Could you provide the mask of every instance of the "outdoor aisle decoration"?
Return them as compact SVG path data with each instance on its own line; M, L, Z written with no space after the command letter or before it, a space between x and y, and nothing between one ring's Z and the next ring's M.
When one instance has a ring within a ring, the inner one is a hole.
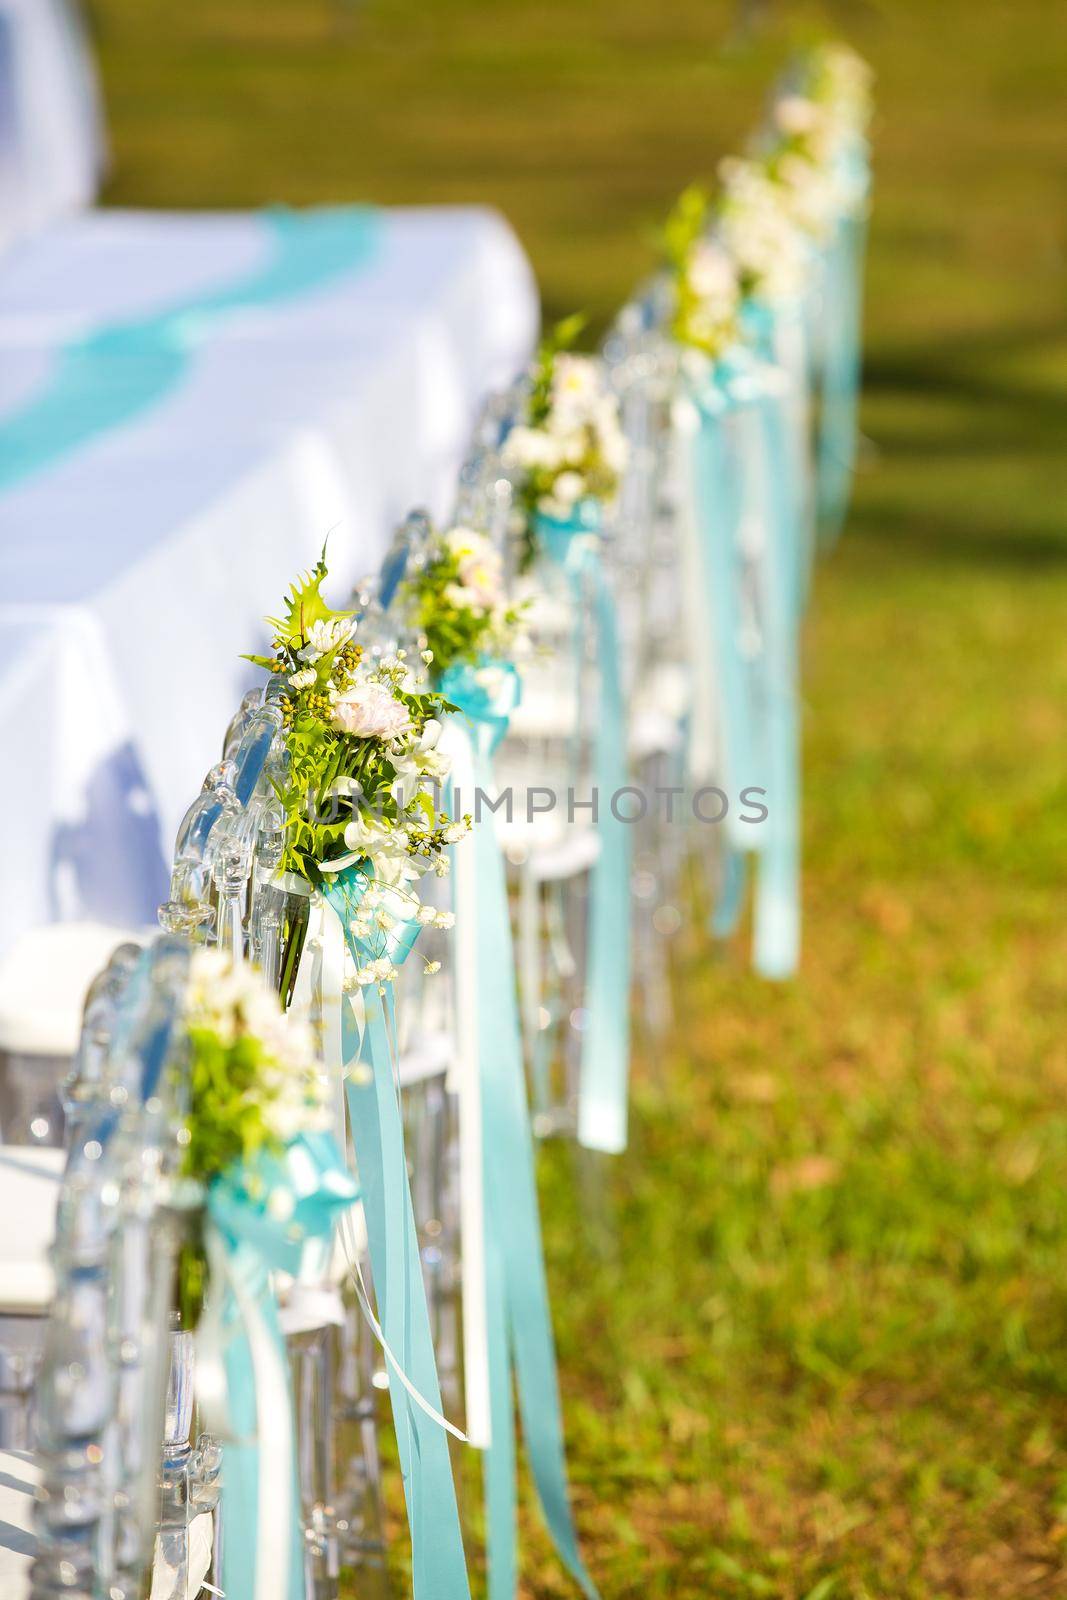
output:
M304 1600L304 1541L287 1358L270 1277L275 1270L297 1274L306 1245L332 1240L338 1214L353 1204L358 1193L329 1128L322 1078L310 1030L287 1015L255 970L214 950L199 948L191 953L184 1015L185 1049L171 1068L182 1122L178 1135L182 1156L175 1201L188 1222L178 1261L178 1304L184 1331L196 1330L196 1392L205 1426L225 1443L224 1471L226 1522L221 1581L229 1600Z
M865 131L870 112L870 74L864 62L844 45L824 45L802 58L773 102L771 121L748 158L728 158L720 164L721 190L713 203L697 188L683 194L666 228L671 333L680 351L676 424L683 460L683 539L695 580L689 594L700 597L690 638L696 675L692 758L700 769L715 759L700 732L718 725L717 752L728 788L757 785L767 790L768 816L758 829L726 821L723 884L713 917L713 931L727 935L737 924L744 898L744 851L757 855L753 963L766 977L788 978L796 969L800 936L798 646L816 539L834 538L843 518L855 453L863 225L868 185ZM714 683L714 717L706 702L709 683ZM812 385L818 390L817 417L813 416Z
M681 457L681 545L688 571L689 627L695 683L689 759L690 779L702 782L716 770L731 794L753 787L765 791L768 815L757 827L727 815L721 892L713 913L713 931L724 936L736 926L744 898L746 852L757 854L754 925L754 964L764 976L783 979L794 972L799 951L797 660L800 494L795 484L799 463L791 442L788 411L792 392L786 374L744 344L744 288L765 282L755 264L766 247L768 271L782 271L777 249L764 242L772 231L770 209L744 238L738 254L710 230L708 201L700 190L683 193L665 228L671 310L668 330L678 348L678 382L673 416Z
M541 561L564 576L574 614L578 660L584 652L591 612L600 689L592 776L599 852L593 867L589 901L588 952L578 1110L578 1140L585 1147L614 1154L625 1149L627 1140L631 963L630 830L613 803L628 782L625 700L616 608L603 561L604 513L613 506L627 453L616 397L606 388L600 362L569 350L585 322L580 315L561 322L542 346L533 367L524 413L504 439L501 461L514 477L523 544L523 567L530 572ZM534 964L520 956L524 983Z
M524 644L522 607L507 603L503 558L484 535L461 527L431 534L420 568L400 585L395 604L417 643L438 693L456 708L441 740L452 749L452 796L470 796L475 812L473 844L455 851L456 984L459 1027L464 1326L468 1434L487 1447L484 1465L489 1600L512 1600L518 1586L514 1388L517 1392L530 1467L542 1509L560 1557L587 1595L595 1593L580 1556L569 1504L556 1360L542 1248L532 1140L526 1093L505 867L491 809L480 815L481 800L494 797L493 759L521 690L515 659ZM479 1393L488 1376L488 1414L483 1423Z
M810 238L817 253L816 323L810 333L808 353L818 388L819 406L816 463L816 511L821 542L835 541L844 522L855 459L861 344L863 259L870 178L867 132L872 112L872 71L859 55L842 43L828 43L811 50L793 66L772 102L769 125L758 140L764 165L795 225Z
M285 813L285 847L278 882L290 897L281 980L283 997L319 1024L337 1125L348 1112L379 1317L375 1322L355 1259L351 1264L361 1303L384 1349L411 1535L415 1600L464 1600L470 1593L445 1430L465 1438L443 1415L408 1177L396 1069L396 1026L393 981L425 922L440 916L419 901L415 885L429 871L443 877L449 869L449 851L469 830L436 810L433 793L448 767L436 745L447 701L415 679L402 652L365 661L352 613L331 610L320 593L327 571L324 555L310 574L293 586L281 618L274 621L274 655L250 658L270 671L281 692L288 771L278 793Z

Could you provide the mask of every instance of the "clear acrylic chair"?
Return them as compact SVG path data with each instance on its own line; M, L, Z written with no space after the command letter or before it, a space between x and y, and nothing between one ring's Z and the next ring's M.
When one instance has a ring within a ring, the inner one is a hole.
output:
M27 930L0 961L0 1138L7 1144L61 1147L64 1142L63 1116L59 1089L77 1048L86 994L91 980L106 962L112 949L129 936L121 929L90 922L54 923Z
M291 893L277 882L284 846L284 815L274 785L284 775L285 753L278 685L270 682L264 691L250 691L226 731L221 761L213 768L178 829L169 900L159 909L160 924L251 962L287 1002L292 998L296 972L289 954L297 948L307 918L308 898ZM297 1431L297 1453L305 1529L306 1589L319 1600L336 1596L341 1566L354 1565L384 1583L384 1525L376 1428L363 1426L368 1410L377 1417L376 1364L354 1325L360 1314L352 1302L341 1299L346 1263L338 1254L322 1264L322 1279L280 1282L280 1319L289 1352ZM353 1423L359 1446L349 1452Z
M692 575L679 537L677 473L671 411L678 378L678 353L661 328L666 311L664 285L654 280L636 299L624 307L605 340L604 355L618 399L629 452L620 490L613 547L619 579L620 620L631 677L629 755L634 781L647 797L647 807L634 828L633 882L635 971L645 1023L656 1036L667 1030L673 1013L669 955L671 938L681 928L685 861L694 844L692 821L684 791L688 783L689 728L694 706L696 665L689 593Z
M168 1206L168 1185L180 1162L172 1075L167 1070L180 1034L181 1005L188 966L188 946L178 939L160 939L126 976L115 1001L110 1042L100 1057L98 1036L91 1080L70 1095L78 1114L59 1197L53 1258L55 1287L37 1388L37 1451L41 1479L30 1590L33 1599L132 1600L143 1593L150 1571L153 1596L197 1592L210 1566L210 1544L201 1521L217 1501L218 1449L209 1439L194 1442L187 1340L170 1332L173 1277L181 1223Z
M524 413L528 385L522 381L488 404L472 457L462 473L457 519L492 538L502 555L514 597L528 601L526 617L531 644L521 664L522 693L495 761L498 788L507 797L495 817L514 892L521 1023L529 1075L534 1130L539 1136L575 1131L584 1015L589 882L600 849L590 807L600 670L591 622L593 599L586 577L573 577L542 553L524 576L515 537L514 487L499 455L508 430Z
M48 1139L35 1137L34 1121L14 1117L8 1125L12 1138L0 1146L0 1210L6 1217L22 1219L20 1227L6 1229L0 1253L0 1446L28 1449L34 1438L33 1397L54 1281L47 1252L52 1242L60 1178L65 1164L65 1153ZM79 1108L68 1087L99 1065L110 1044L118 1002L140 952L139 946L124 943L114 950L107 967L90 985L72 1069L70 1042L65 1038L47 1085L47 1105L56 1105L49 1131L62 1128L65 1114L68 1140L75 1136ZM27 1101L43 1116L44 1090L31 1082L27 1087ZM71 1073L66 1082L56 1085L60 1071Z

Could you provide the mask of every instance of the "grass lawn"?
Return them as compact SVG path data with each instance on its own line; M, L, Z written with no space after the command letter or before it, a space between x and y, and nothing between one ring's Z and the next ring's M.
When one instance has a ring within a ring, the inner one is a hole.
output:
M718 954L693 933L679 952L680 1023L668 1049L640 1056L632 1149L606 1173L614 1248L584 1227L572 1150L544 1152L545 1217L579 1524L604 1596L795 1600L1018 1600L1067 1595L1067 274L1064 225L1067 11L1039 0L856 0L828 11L879 70L864 462L848 534L819 574L806 641L806 948L799 982L772 989L749 975L742 946ZM549 315L585 305L601 323L653 260L651 231L677 189L742 139L801 7L637 0L93 0L114 142L113 203L176 206L248 205L271 200L491 201L507 212L537 266ZM568 1594L531 1512L527 1519L528 1595ZM741 8L768 19L754 39L734 26Z

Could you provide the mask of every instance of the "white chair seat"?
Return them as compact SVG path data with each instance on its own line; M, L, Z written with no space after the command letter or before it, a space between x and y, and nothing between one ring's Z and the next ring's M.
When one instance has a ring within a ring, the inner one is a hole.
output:
M525 856L526 871L538 882L560 881L578 876L592 868L600 854L601 840L598 831L592 826L570 825L555 838L534 845Z
M66 1161L66 1152L52 1148L0 1145L0 1216L18 1220L18 1225L5 1227L0 1245L0 1315L44 1315L53 1295L53 1276L48 1254L54 1237L55 1216L60 1184Z
M684 737L683 726L691 701L689 676L683 668L673 663L663 662L656 666L636 689L631 712L628 739L630 758L638 762L658 754L673 754L682 747Z
M671 754L682 748L683 734L680 724L654 706L646 705L637 707L632 717L628 733L628 747L631 760L637 763L659 754Z
M30 1589L30 1571L37 1544L34 1528L34 1504L41 1477L40 1467L27 1451L0 1451L0 1593L4 1600L26 1600ZM179 1594L176 1588L177 1573L166 1561L162 1545L157 1541L153 1568L151 1600L185 1600L198 1595L209 1570L213 1547L213 1519L210 1512L204 1512L193 1519L189 1529L189 1581L186 1593Z
M418 1035L400 1054L398 1073L400 1088L407 1088L434 1077L446 1075L452 1064L454 1053L454 1044L451 1035L445 1032Z
M313 1332L329 1326L343 1326L345 1315L340 1289L350 1275L348 1247L361 1259L365 1257L367 1250L366 1224L362 1205L356 1202L342 1220L349 1243L347 1249L340 1227L336 1230L329 1262L313 1272L309 1263L307 1280L301 1281L279 1271L274 1278L279 1300L279 1325L285 1337Z
M92 981L104 967L116 946L135 936L116 928L89 922L54 923L29 930L7 951L0 966L0 1051L17 1054L72 1058L78 1046L85 998Z
M202 1512L191 1520L188 1530L188 1567L187 1584L180 1586L179 1571L167 1561L167 1541L157 1537L153 1565L150 1600L191 1600L200 1594L212 1560L214 1536L213 1518L211 1512Z
M30 1569L36 1544L33 1528L35 1495L40 1482L40 1471L33 1459L27 1452L0 1451L0 1594L7 1600L24 1600L29 1593Z
M546 685L524 677L522 698L509 716L508 735L528 740L567 740L575 730L578 711L577 699L572 689L554 685Z

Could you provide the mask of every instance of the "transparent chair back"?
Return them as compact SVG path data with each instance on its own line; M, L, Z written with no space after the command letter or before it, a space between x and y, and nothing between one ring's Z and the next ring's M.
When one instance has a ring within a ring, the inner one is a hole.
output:
M54 1259L56 1285L38 1387L38 1445L42 1474L32 1586L33 1599L80 1596L133 1600L143 1592L150 1566L185 1592L191 1522L216 1503L219 1449L206 1438L194 1443L187 1351L171 1330L174 1267L182 1222L168 1206L168 1188L179 1162L180 1078L169 1070L181 1049L180 1015L188 965L186 942L163 937L121 976L111 972L114 1026L104 1046L100 1012L81 1056L87 1076L67 1086L72 1108L71 1146L59 1204Z
M520 665L523 692L495 761L495 775L503 800L495 818L516 893L521 1012L526 1053L531 1072L535 1125L540 1133L570 1126L574 1118L584 982L585 911L588 873L598 846L583 803L589 801L599 684L589 592L560 566L541 555L530 572L523 572L522 547L516 536L515 489L500 455L508 431L525 412L529 384L524 380L487 403L461 476L454 520L489 536L502 555L512 597L526 602L525 619L530 645Z
M654 280L639 297L624 307L605 342L604 354L618 399L629 453L619 493L615 547L623 654L631 673L629 752L634 781L649 800L633 834L634 968L646 1026L657 1036L668 1028L673 1010L669 978L668 939L682 924L678 903L684 891L682 869L689 839L683 806L668 808L662 797L686 784L686 724L692 701L692 658L687 629L686 563L679 536L677 463L671 411L677 384L677 353L661 326L667 311L664 284Z

